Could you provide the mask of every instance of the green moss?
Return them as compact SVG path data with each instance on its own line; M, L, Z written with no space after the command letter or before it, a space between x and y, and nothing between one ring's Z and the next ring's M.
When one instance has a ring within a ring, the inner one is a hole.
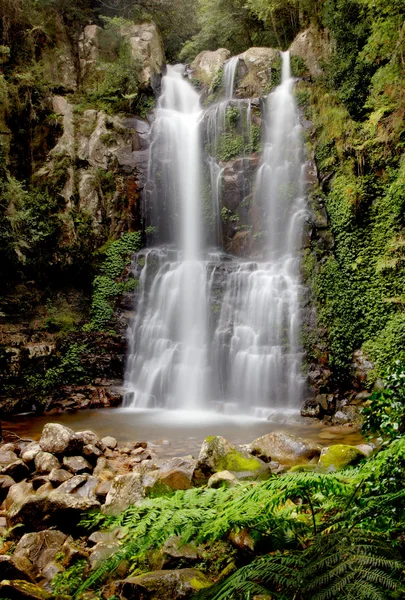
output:
M325 469L334 469L339 470L357 463L366 456L356 447L342 444L338 444L329 447L324 454L321 455L319 462L320 466Z
M209 587L213 584L212 583L204 577L198 578L199 577L194 577L190 580L190 584L194 590L198 591Z
M245 456L240 452L235 449L231 449L225 456L219 458L217 467L217 471L221 471L225 470L237 472L258 471L262 469L262 466L258 460L253 457L249 457Z

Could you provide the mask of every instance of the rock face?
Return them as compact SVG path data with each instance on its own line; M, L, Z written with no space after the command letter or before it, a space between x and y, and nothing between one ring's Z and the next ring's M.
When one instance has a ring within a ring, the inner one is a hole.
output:
M129 578L116 584L116 588L119 593L128 600L137 600L151 598L158 600L166 600L170 598L183 599L191 597L195 593L213 584L206 576L196 569L180 569L172 571L168 570L156 571L142 575L138 577Z
M221 436L210 436L204 440L193 475L193 482L196 484L206 483L212 474L223 471L229 471L232 473L248 473L259 476L267 472L268 473L266 466L261 460L249 454L246 450L238 449Z
M280 73L280 54L278 50L270 48L260 47L254 47L249 49L240 55L240 67L239 78L236 88L236 93L237 97L245 98L254 97L261 97L267 94L274 85L278 83L280 77L274 77L274 71Z
M293 435L280 432L274 432L263 436L253 441L249 446L250 451L255 455L266 461L274 460L284 465L292 465L306 462L321 455L321 447L317 444L308 441Z

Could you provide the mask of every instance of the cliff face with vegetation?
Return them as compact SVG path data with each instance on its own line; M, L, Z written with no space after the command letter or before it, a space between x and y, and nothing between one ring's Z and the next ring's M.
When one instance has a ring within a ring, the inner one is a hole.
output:
M142 201L147 166L150 122L165 63L164 48L169 59L190 61L192 81L201 88L204 103L213 102L224 62L230 55L241 54L236 83L238 98L252 97L252 137L248 153L230 112L224 144L216 150L225 167L222 214L224 247L231 253L247 256L253 253L260 237L260 218L251 214L249 196L260 159L260 97L269 92L279 76L279 57L271 48L291 48L293 70L298 79L296 97L301 110L309 162L309 214L304 243L303 273L308 290L304 302L304 342L310 386L322 396L308 406L308 415L333 412L363 399L364 393L395 359L404 358L405 326L403 290L404 114L404 44L403 3L389 0L266 3L260 0L215 2L204 0L188 6L188 19L182 0L167 5L157 0L124 4L114 0L108 10L92 1L4 2L0 4L1 41L0 52L0 187L1 315L0 366L5 410L42 409L56 382L65 386L68 397L77 392L80 402L97 406L116 401L115 385L121 382L125 349L123 334L131 311L129 293L137 286L129 272L130 255L153 238L153 231L146 229Z

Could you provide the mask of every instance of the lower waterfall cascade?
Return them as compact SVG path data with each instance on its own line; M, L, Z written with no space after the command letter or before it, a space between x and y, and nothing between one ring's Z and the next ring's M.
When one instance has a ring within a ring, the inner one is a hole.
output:
M282 54L282 82L266 97L262 117L262 154L252 185L246 184L246 196L251 195L253 205L260 214L262 248L255 259L232 256L222 248L221 227L223 175L226 164L214 156L213 149L225 127L228 106L238 111L238 123L244 139L250 143L251 99L234 99L233 94L238 60L235 56L224 67L224 99L203 111L198 94L184 78L182 66L170 67L162 82L162 94L159 100L153 127L146 198L148 221L156 230L157 246L145 249L133 257L132 271L139 284L135 294L135 314L128 331L128 352L125 376L124 406L140 408L168 408L194 411L212 408L229 413L252 414L265 417L275 410L286 411L299 409L305 383L302 371L302 353L300 341L300 299L302 295L299 272L301 239L306 210L304 189L305 165L298 111L294 101L289 52ZM205 169L210 186L209 225L203 219L207 209L201 198Z

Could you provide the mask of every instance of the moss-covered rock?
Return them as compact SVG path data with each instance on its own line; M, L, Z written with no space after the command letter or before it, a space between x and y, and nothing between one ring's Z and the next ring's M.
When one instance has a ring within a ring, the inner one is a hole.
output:
M341 444L337 444L324 449L323 449L320 457L319 464L323 469L332 470L338 470L357 463L366 456L360 449L354 446Z
M52 600L56 597L37 585L23 580L4 580L0 582L0 598L7 598L10 600Z
M116 591L128 600L137 600L140 598L150 598L156 600L186 599L190 597L195 593L205 588L209 587L213 583L202 573L195 569L180 569L178 570L163 570L155 571L121 581L116 583Z
M245 473L249 473L254 477L263 476L269 473L268 467L259 459L249 454L246 450L237 448L221 436L209 436L204 441L201 449L196 467L193 474L193 482L198 485L205 484L213 473L217 473L223 471L227 471L240 474Z

